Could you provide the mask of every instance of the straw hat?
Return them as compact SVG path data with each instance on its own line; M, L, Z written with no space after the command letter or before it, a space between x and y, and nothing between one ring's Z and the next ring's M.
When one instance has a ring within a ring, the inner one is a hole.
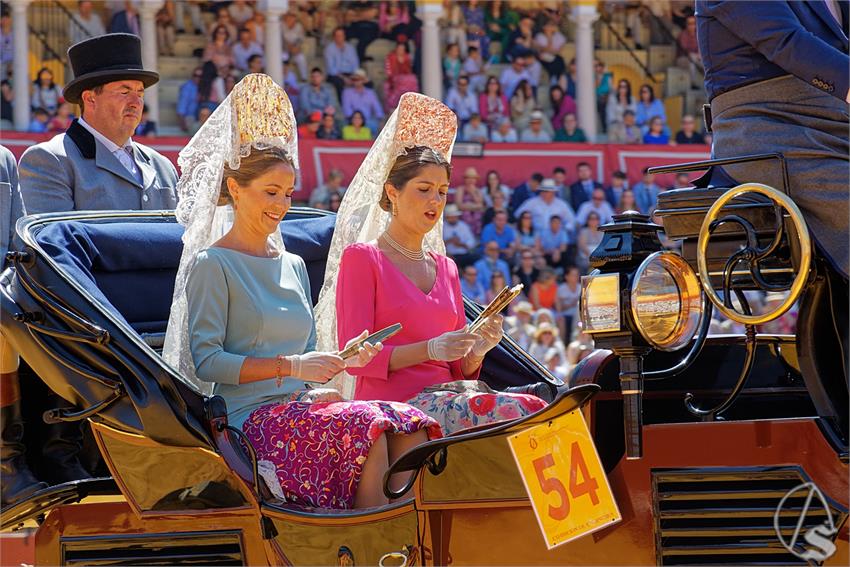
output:
M548 322L543 322L536 327L534 334L534 339L536 340L542 335L546 333L550 333L556 338L560 335L557 327Z
M514 313L525 313L529 315L533 315L534 311L533 307L531 303L527 301L521 301L517 303L514 309Z

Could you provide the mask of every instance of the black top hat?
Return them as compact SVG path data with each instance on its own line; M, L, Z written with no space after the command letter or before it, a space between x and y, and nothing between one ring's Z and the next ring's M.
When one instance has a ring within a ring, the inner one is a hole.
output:
M103 84L124 79L140 80L146 88L160 81L157 72L143 70L141 51L141 39L134 34L114 33L94 37L80 42L70 47L67 52L75 78L64 87L63 96L68 101L79 105L81 92Z

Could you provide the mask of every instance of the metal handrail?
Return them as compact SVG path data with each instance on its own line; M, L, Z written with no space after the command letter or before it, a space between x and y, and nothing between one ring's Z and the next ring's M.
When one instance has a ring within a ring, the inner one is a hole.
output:
M641 61L637 56L634 50L611 24L611 15L604 12L600 16L600 21L605 25L609 32L613 34L617 41L629 54L632 58L643 71L648 79L657 84L658 83L648 66Z
M91 37L88 32L77 20L74 16L73 13L68 10L67 7L57 0L52 0L51 2L52 6L57 8L63 12L67 16L69 20L76 29L83 32L88 36Z

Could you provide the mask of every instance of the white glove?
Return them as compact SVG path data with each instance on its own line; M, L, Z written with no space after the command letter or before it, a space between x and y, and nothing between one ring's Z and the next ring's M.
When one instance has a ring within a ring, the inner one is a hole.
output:
M373 344L365 341L356 354L345 359L346 368L353 367L358 368L368 365L377 354L381 351L383 346L380 342ZM368 336L368 330L364 330L359 336L355 337L348 341L342 350L346 350L352 344L363 339Z
M436 360L449 362L461 359L471 350L478 336L468 332L468 326L459 330L445 333L428 341L428 355L430 360Z
M291 365L290 376L309 382L325 383L341 371L345 369L345 363L337 354L322 352L309 352L304 354L288 356L287 358Z
M477 357L482 357L499 344L504 335L503 326L504 319L502 315L496 314L488 318L475 334L477 338L472 348L473 355Z

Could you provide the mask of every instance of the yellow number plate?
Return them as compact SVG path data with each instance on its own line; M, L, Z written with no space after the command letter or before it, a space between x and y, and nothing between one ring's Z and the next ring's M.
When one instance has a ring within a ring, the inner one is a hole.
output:
M546 423L532 427L508 438L509 443L547 545L549 549L620 521L621 517L587 426L579 409Z

